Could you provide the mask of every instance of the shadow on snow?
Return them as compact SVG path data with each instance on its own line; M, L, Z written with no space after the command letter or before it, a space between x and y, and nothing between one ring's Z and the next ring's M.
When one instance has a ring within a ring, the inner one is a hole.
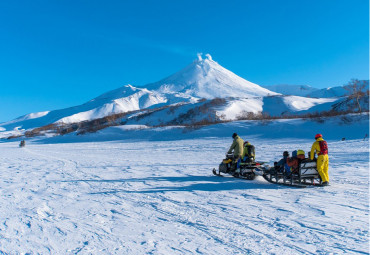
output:
M139 190L117 189L108 191L94 192L89 194L103 194L126 193L147 193L170 192L182 192L205 191L211 192L216 191L244 190L255 189L288 189L292 187L279 186L262 181L259 180L259 177L254 181L237 179L227 176L223 177L211 176L197 176L167 177L160 176L156 177L139 178L125 179L84 179L60 181L61 182L83 182L110 183L119 182L124 183L141 182L149 185ZM169 186L165 185L161 185L161 182L169 182L175 184ZM186 185L177 186L176 183L186 183L190 181L190 184Z

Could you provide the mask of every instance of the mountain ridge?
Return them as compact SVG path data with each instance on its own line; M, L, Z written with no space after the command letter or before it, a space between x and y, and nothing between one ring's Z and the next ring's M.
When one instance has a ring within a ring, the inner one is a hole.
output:
M138 87L128 84L100 95L83 104L63 109L28 114L11 121L0 124L0 133L14 133L21 134L31 129L52 124L60 125L76 123L98 119L111 115L131 112L136 114L125 116L124 123L147 125L168 125L172 123L183 123L197 122L205 120L210 121L224 120L228 121L236 120L247 113L263 113L275 116L279 116L289 113L309 112L311 108L323 111L331 110L333 104L337 103L341 98L310 98L299 96L286 96L280 93L274 92L242 78L218 64L208 53L204 59L198 55L198 59L179 71L159 81ZM224 99L214 101L218 98Z
M277 93L285 95L301 96L305 97L320 98L341 97L348 96L349 91L345 88L348 88L348 85L337 86L319 89L319 88L312 87L308 85L303 85L281 84L277 84L279 85L263 86L266 88ZM360 80L360 82L364 82L366 84L365 89L368 90L369 88L369 80Z

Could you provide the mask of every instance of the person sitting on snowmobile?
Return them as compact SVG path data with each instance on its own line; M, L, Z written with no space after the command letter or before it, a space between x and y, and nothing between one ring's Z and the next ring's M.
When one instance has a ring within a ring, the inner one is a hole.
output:
M242 161L247 163L254 162L255 160L255 147L252 145L247 141L243 143L245 144L244 145L242 157Z
M25 147L25 140L22 140L19 145L19 147Z
M317 169L322 181L323 186L324 185L328 185L329 183L329 176L328 172L329 164L328 149L327 142L323 139L321 134L316 134L315 139L316 141L313 143L310 154L310 159L313 160L316 152L318 156L317 161Z
M283 154L283 158L279 161L274 163L275 169L276 170L280 172L284 172L285 169L285 174L288 176L290 176L291 172L290 168L287 164L287 160L289 156L289 152L288 151L284 151Z
M238 163L239 163L243 153L243 139L238 136L237 133L233 133L232 138L233 138L233 142L228 151L227 154L229 154L233 153L233 164L236 164L236 168L238 168Z
M291 172L293 173L297 173L298 171L300 162L304 159L305 159L305 154L303 150L299 150L297 151L293 151L292 153L292 157L288 157L287 160L287 164L290 168L291 166Z

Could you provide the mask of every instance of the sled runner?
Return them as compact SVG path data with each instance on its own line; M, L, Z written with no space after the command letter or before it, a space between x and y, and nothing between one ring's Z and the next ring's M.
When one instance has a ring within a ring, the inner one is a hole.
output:
M300 162L298 169L290 174L288 174L284 171L286 170L280 171L274 167L265 167L263 176L265 180L269 181L271 183L289 186L301 187L314 186L323 186L321 180L320 176L317 169L316 161L313 161L306 159Z

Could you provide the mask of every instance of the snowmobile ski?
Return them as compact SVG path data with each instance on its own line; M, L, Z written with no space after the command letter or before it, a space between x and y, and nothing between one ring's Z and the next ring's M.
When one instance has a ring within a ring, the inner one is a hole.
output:
M287 183L279 182L275 182L271 180L264 174L265 175L262 175L264 179L270 183L279 185L283 186L287 186L299 188L305 188L309 186L307 185L306 185L295 183Z
M221 177L225 177L219 173L216 172L218 171L214 168L213 167L212 173L217 176Z
M238 178L239 179L250 180L254 180L256 176L253 172L247 173L249 174L242 175L238 173L229 172L228 174L230 174L230 177ZM212 171L212 172L215 176L224 177L226 177L220 173L217 173L217 170L214 168Z

